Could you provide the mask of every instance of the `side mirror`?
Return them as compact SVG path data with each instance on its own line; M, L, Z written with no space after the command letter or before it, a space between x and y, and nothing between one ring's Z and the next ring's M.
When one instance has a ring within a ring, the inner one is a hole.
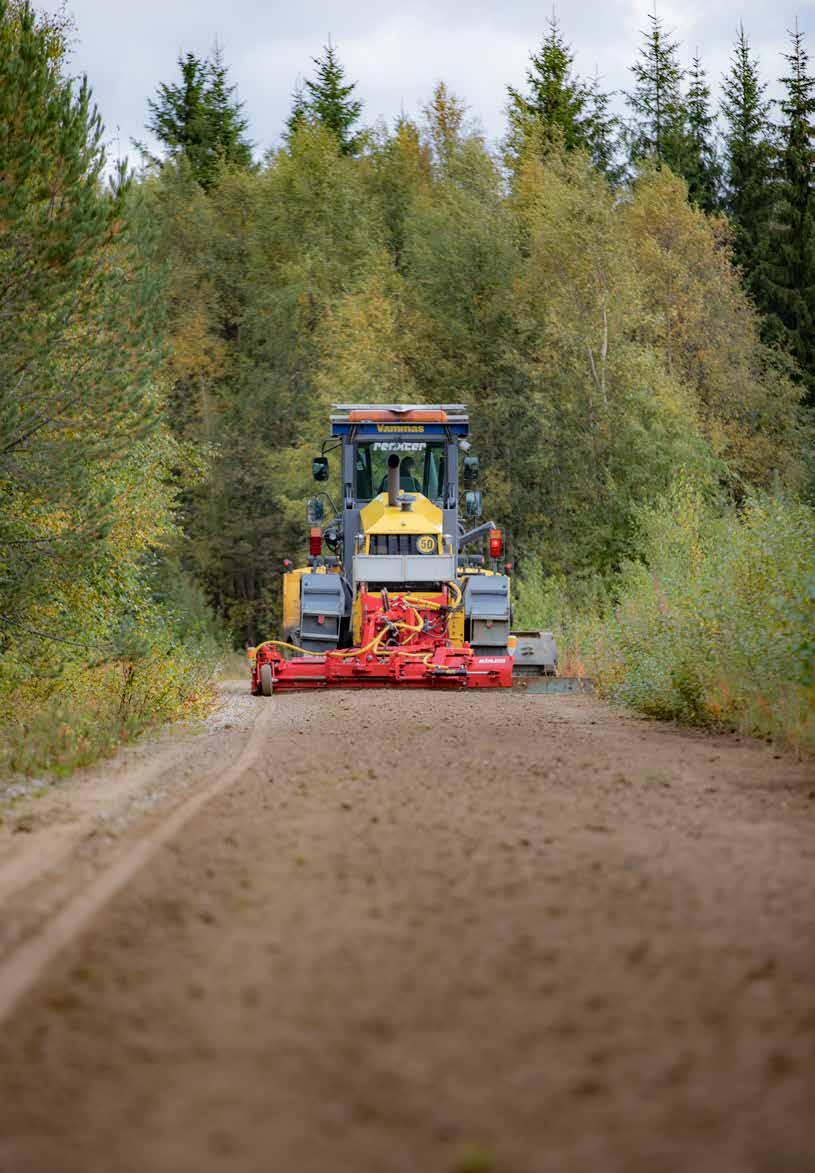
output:
M320 482L326 482L329 478L329 463L328 458L323 456L313 458L312 465L312 475L314 480Z
M318 497L308 498L307 505L307 521L309 525L316 525L324 519L325 513L325 509L323 501Z
M477 481L480 469L480 462L478 457L474 455L466 455L463 460L463 478L465 485L472 486Z
M481 516L482 512L482 496L480 490L468 490L465 494L465 512L467 517L475 519Z

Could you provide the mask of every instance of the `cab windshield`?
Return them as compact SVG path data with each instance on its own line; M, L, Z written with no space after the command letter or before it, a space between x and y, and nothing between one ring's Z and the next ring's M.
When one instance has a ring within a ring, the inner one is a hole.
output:
M358 443L356 447L355 464L355 490L357 499L366 501L387 490L388 457L394 453L399 457L400 489L406 492L422 494L436 503L441 503L444 491L444 445L442 441L432 442L417 440L403 440L395 438L390 440L379 440Z

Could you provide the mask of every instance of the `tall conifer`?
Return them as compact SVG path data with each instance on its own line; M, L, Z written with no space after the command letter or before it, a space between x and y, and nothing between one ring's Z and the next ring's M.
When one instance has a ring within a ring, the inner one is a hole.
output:
M186 158L196 179L206 189L215 181L219 162L248 168L252 161L251 143L245 137L249 122L242 114L243 106L234 96L236 87L228 82L228 71L220 47L216 45L211 59L199 59L191 52L179 57L177 62L181 76L177 83L161 83L155 100L148 99L149 117L147 127L172 159Z
M619 181L624 177L625 169L620 157L620 142L621 122L618 116L611 112L611 95L601 87L599 75L596 71L588 87L586 137L589 153L596 168L605 174L612 183Z
M788 64L787 73L780 79L785 91L780 106L784 119L779 128L780 137L777 174L777 199L773 218L768 261L770 311L782 328L783 336L802 369L808 388L809 401L815 404L815 157L813 153L813 137L815 133L815 85L803 36L797 26L790 33L790 51L783 55Z
M658 165L665 164L678 173L683 173L686 153L685 112L681 89L684 73L678 58L678 43L665 32L661 18L654 13L649 14L650 27L644 32L638 58L631 69L635 82L634 89L625 96L634 118L629 133L630 160L635 165L645 160L652 160Z
M241 167L249 167L252 163L251 145L245 136L249 125L248 120L243 113L244 104L235 98L236 86L229 83L228 68L225 63L221 46L216 42L208 67L208 82L205 94L205 106L210 135L216 151L225 162Z
M710 90L704 70L697 50L688 74L689 84L685 101L686 109L686 146L683 173L687 181L690 201L708 213L717 210L720 200L721 167L717 154L715 130L715 117L710 108Z
M358 152L361 141L360 134L353 129L360 117L363 106L362 102L352 96L357 83L346 83L345 70L338 58L336 47L329 38L322 57L313 59L317 68L315 78L305 81L305 101L299 113L307 115L324 126L336 136L342 154L353 155Z
M549 30L537 52L531 54L526 76L526 94L508 86L509 99L508 110L511 132L522 141L527 135L530 124L534 124L547 140L557 139L567 150L586 145L585 127L588 88L573 72L574 53L563 37L557 17L553 15L548 21Z
M527 71L525 92L509 86L507 112L509 123L508 149L511 157L517 160L533 138L545 149L557 145L567 150L582 149L588 151L597 167L610 175L615 175L615 136L619 120L609 112L609 96L601 90L598 77L589 84L574 72L574 53L562 34L558 18L554 14L548 21L549 29L538 51L530 55L530 65Z
M759 308L767 310L768 301L764 282L773 198L772 172L773 164L772 134L769 115L770 103L765 99L766 83L761 80L758 60L752 52L744 28L740 24L731 59L731 66L723 81L722 112L725 124L724 133L725 157L723 205L732 222L734 258L741 269L746 287Z
M107 502L101 489L102 469L122 460L154 428L156 395L150 382L164 357L161 344L162 290L151 264L152 232L134 211L130 179L121 165L108 188L101 182L106 165L102 123L85 78L78 85L63 75L61 50L48 25L38 21L28 3L11 7L0 0L0 175L13 181L0 183L0 593L0 613L8 619L37 597L41 602L104 553Z

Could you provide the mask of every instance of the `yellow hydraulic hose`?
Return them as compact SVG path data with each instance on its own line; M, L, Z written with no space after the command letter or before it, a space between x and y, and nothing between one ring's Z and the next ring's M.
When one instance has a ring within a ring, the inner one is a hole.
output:
M377 649L380 644L387 634L389 629L385 627L368 644L361 648L354 648L341 651L336 649L325 654L339 658L347 658L366 654Z
M397 622L383 628L369 644L359 649L350 649L343 651L338 650L327 653L329 655L344 658L362 655L377 649L382 642L392 629L405 630L412 633L408 640L424 629L420 621L416 627L405 623Z
M268 646L273 646L285 648L306 656L322 656L324 653L311 652L290 643L279 640L266 640L255 647L247 649L247 654L250 659L255 659L258 651L263 647Z
M462 600L462 592L457 583L451 581L447 585L453 589L456 593L457 598L452 605L453 610L457 609L460 605Z
M253 648L247 649L247 653L250 659L256 658L257 653L263 646L269 646L285 648L304 656L321 657L328 655L343 658L365 654L376 649L388 633L390 629L386 627L365 646L359 649L333 650L326 653L309 651L298 646L281 640L267 640ZM395 623L393 627L406 630L412 633L409 639L423 630L422 624L417 627L402 623Z
M254 647L246 650L250 659L255 659L260 648L267 646L286 648L300 655L316 657L328 655L344 658L366 654L376 649L392 628L408 631L412 634L397 648L391 650L401 652L404 647L417 634L424 630L424 626L416 606L421 606L428 609L441 610L445 605L432 600L427 600L418 596L404 595L405 599L413 609L416 622L415 626L400 622L384 628L364 647L359 649L335 650L326 653L309 651L291 643L280 640L267 640ZM457 585L453 582L446 584L456 591L458 597L453 606L454 610L461 602L461 592ZM419 655L423 653L406 652L402 654Z
M439 610L449 608L451 611L457 609L461 602L462 596L462 592L456 583L448 582L446 585L454 590L457 596L454 602L450 604L441 603L436 600L427 599L421 596L409 594L403 597L414 607L418 605L428 609Z

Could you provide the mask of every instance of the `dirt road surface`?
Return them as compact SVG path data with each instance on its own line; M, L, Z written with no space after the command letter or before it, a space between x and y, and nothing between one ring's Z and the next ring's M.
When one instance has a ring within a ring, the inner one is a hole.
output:
M204 731L171 734L41 794L0 793L0 1173L708 1173L811 1173L815 1168L815 773L765 745L653 724L616 712L595 699L525 693L332 693L253 699L232 689L219 715Z

